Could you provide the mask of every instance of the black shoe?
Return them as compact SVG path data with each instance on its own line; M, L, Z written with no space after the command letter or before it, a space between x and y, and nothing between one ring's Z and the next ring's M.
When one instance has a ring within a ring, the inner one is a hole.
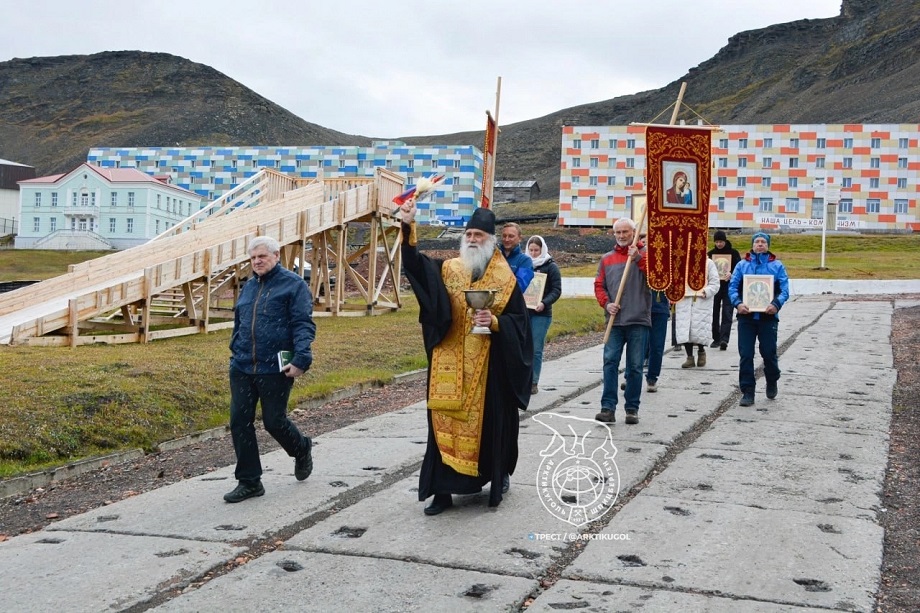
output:
M719 345L719 349L723 351L725 351L727 348L728 343L726 342L721 342Z
M612 423L616 421L614 411L603 409L595 416L595 420L601 422Z
M637 411L626 411L625 423L630 425L639 423L639 419Z
M773 381L774 382L767 382L766 389L766 395L768 399L775 399L778 393L778 389L777 382Z
M510 475L507 474L503 476L502 481L502 486L501 490L503 494L507 493L509 491L510 487Z
M307 446L305 454L296 458L295 459L295 476L298 481L302 481L308 478L312 472L313 468L312 451L312 441L309 437L305 437Z
M754 391L744 391L741 399L739 403L739 406L745 407L754 405Z
M259 480L253 483L245 483L241 481L234 490L224 495L224 500L229 503L235 503L240 502L249 498L256 497L264 495L265 491L263 486Z
M710 344L710 348L715 348L720 346L720 342L715 340Z
M452 497L450 494L436 494L431 504L430 504L424 508L424 514L430 516L438 515L447 509L453 506Z

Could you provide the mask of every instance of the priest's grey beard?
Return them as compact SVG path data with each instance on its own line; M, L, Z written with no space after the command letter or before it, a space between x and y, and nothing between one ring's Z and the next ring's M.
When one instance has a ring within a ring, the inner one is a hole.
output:
M477 245L471 245L465 236L461 237L460 256L468 270L470 270L473 281L480 279L483 275L489 262L492 257L496 247L497 241L496 237L490 237Z

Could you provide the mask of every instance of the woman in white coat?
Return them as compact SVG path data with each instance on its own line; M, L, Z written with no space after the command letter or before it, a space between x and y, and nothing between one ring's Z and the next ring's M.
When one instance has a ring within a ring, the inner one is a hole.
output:
M720 286L718 270L714 262L707 258L707 266L706 285L696 293L687 288L684 298L677 303L675 309L676 342L684 345L687 356L686 361L682 364L682 368L703 367L706 363L706 356L705 347L711 336L711 322L714 296L719 290ZM694 344L698 347L698 357L694 362L693 349Z

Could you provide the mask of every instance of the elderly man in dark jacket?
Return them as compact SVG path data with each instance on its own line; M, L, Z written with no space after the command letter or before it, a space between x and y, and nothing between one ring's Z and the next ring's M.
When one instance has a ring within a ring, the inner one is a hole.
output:
M229 377L231 394L230 425L237 461L235 476L239 482L235 489L224 496L226 502L234 503L265 494L261 480L262 469L254 425L257 403L261 402L263 424L265 428L295 461L295 478L305 480L313 470L311 439L301 434L287 416L287 403L295 379L308 370L312 363L312 345L316 330L312 315L312 295L303 279L280 264L280 245L274 238L263 236L251 240L249 247L250 261L254 275L244 285L235 309L234 327L230 342L231 356Z

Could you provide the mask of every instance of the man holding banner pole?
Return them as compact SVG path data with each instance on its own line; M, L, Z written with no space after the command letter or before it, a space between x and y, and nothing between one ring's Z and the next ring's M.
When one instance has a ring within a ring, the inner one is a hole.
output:
M614 249L603 256L599 264L594 286L596 298L608 317L607 333L605 337L603 361L603 390L601 398L601 411L594 417L597 421L614 423L618 399L618 378L620 361L625 348L626 356L624 406L627 424L637 424L643 374L643 367L651 324L651 296L647 283L646 272L647 260L644 247L638 240L637 226L631 218L621 218L614 223L614 234L616 242Z

